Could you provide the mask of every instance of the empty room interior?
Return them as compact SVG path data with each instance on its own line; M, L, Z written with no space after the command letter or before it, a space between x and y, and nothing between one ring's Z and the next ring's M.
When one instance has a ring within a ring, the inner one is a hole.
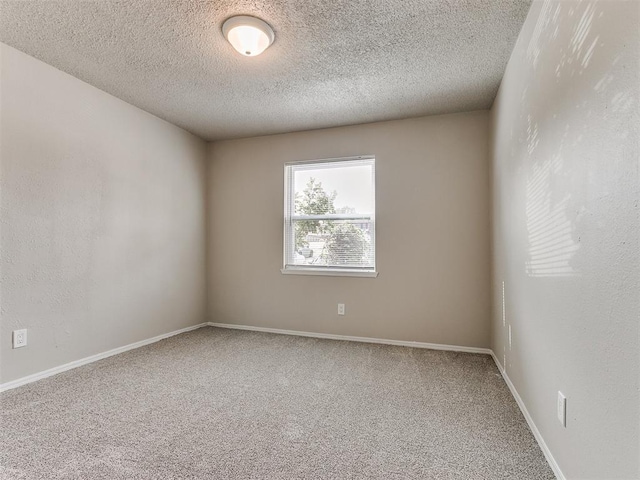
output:
M595 479L640 480L640 0L520 0L158 1L0 0L0 479Z

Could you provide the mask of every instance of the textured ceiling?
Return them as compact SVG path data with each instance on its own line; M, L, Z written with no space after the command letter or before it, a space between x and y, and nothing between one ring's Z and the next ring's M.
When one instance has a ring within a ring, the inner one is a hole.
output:
M276 0L164 1L159 0L95 1L4 1L0 2L0 40L128 102L210 140L284 132L443 113L490 108L510 54L529 8L530 0ZM258 16L272 25L276 35L275 42L263 55L251 58L238 55L222 36L221 23L235 13Z

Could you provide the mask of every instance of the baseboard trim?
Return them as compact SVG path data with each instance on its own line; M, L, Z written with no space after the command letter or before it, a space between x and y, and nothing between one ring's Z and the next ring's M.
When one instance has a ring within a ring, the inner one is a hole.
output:
M173 336L197 329L209 325L206 323L202 323L197 325L191 326L160 335L155 337L130 344L77 360L40 372L8 382L0 384L0 392L16 388L69 370L109 357L148 345Z
M491 356L520 409L543 453L558 480L566 480L566 479L533 420L518 392L492 350L487 348L472 347L375 338L299 331L242 325L207 322L170 332L94 355L74 361L40 372L8 382L0 384L0 393L9 390L106 358L151 344L170 337L208 326L229 329L243 330L324 339L391 345L418 348L469 353L486 354Z
M517 403L528 425L540 447L546 459L558 480L566 480L566 477L565 477L538 429L527 409L523 401L509 377L499 362L494 352L491 349L490 353L496 365L509 389Z
M278 334L316 338L367 343L382 344L418 348L469 353L485 354L490 355L492 351L487 348L471 347L408 341L395 340L365 337L340 335L279 329L244 325L228 324L209 322L209 326L221 328L253 331Z

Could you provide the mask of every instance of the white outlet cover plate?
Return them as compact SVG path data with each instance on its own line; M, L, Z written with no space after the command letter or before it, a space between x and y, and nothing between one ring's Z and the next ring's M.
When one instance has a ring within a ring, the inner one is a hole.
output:
M22 329L18 330L14 330L13 333L13 349L23 347L27 345L27 329Z
M345 315L345 304L338 304L338 315Z

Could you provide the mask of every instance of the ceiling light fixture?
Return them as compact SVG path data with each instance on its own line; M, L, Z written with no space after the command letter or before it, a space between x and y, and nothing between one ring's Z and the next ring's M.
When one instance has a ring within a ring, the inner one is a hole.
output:
M226 20L222 26L222 30L225 37L234 48L241 54L247 56L256 56L260 54L273 43L275 35L272 28L264 21L255 17L247 16L234 16Z

